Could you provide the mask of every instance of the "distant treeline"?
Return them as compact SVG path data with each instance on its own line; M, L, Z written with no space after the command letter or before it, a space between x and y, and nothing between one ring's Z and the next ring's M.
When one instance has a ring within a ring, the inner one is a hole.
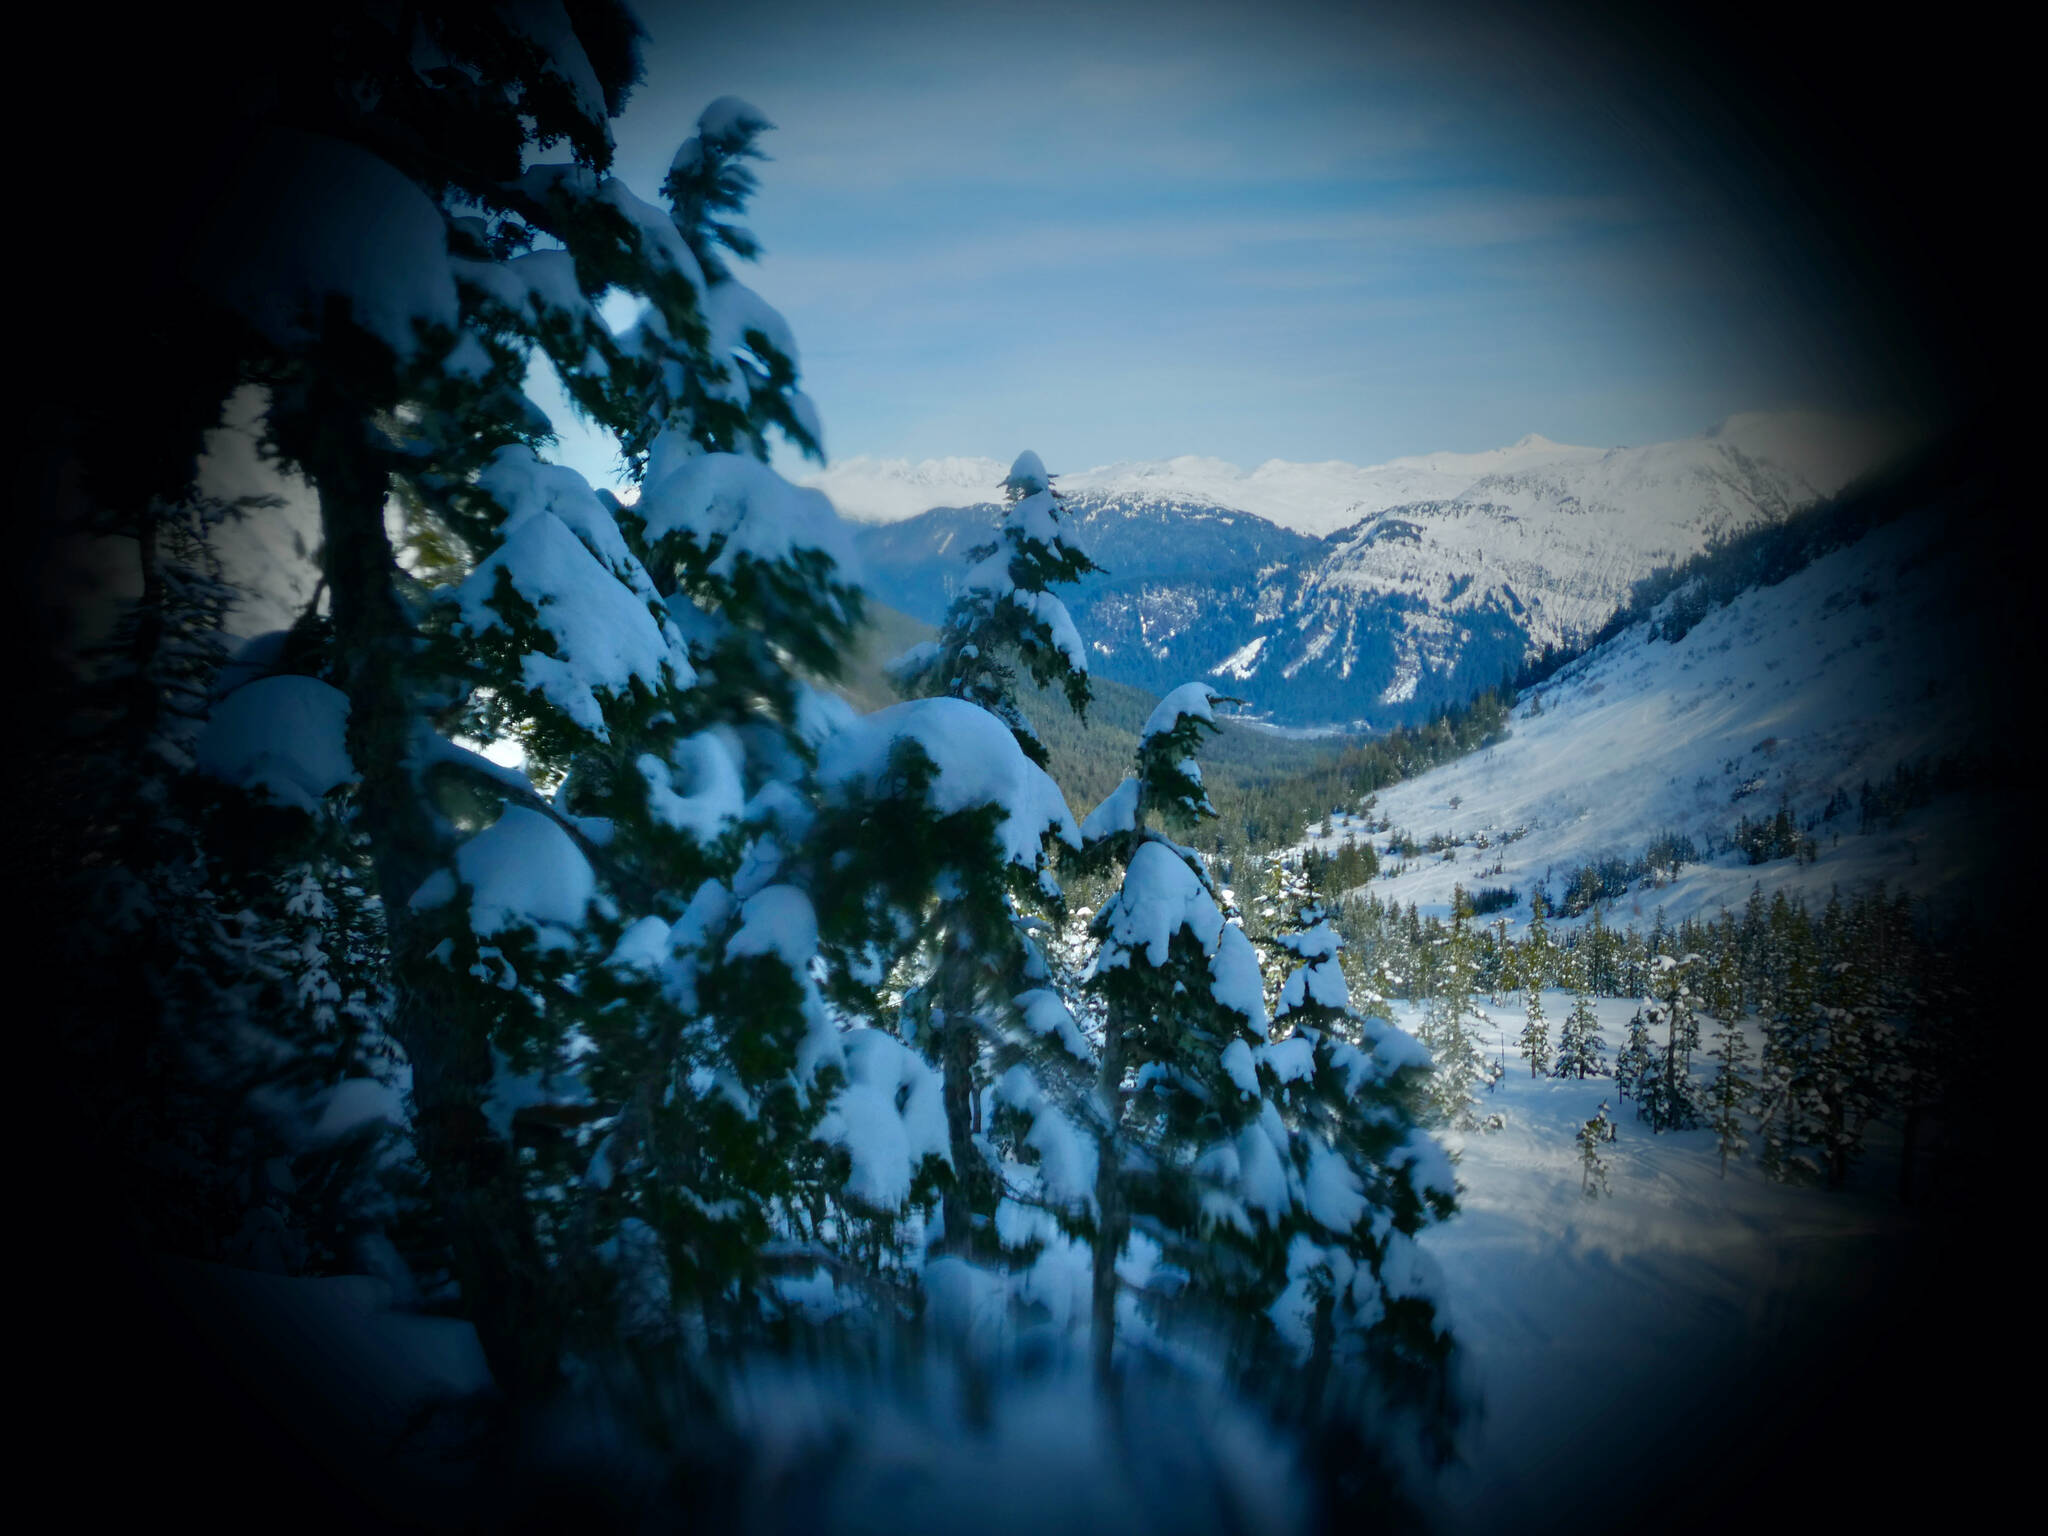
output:
M1228 850L1233 830L1242 846L1257 849L1286 846L1300 839L1303 828L1325 820L1334 812L1356 811L1368 795L1501 739L1517 697L1511 689L1488 688L1466 704L1440 707L1425 724L1398 728L1363 741L1350 741L1312 765L1261 781L1246 779L1211 785L1211 794L1219 812L1223 847Z

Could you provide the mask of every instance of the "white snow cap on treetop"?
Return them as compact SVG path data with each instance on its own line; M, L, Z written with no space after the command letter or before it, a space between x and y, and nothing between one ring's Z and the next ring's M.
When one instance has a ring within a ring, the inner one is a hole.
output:
M604 131L606 143L611 142L609 116L602 88L561 0L521 0L502 7L505 23L542 51L544 70L564 81L573 92L578 110L590 122Z
M1026 450L1017 456L1003 485L1007 489L1014 489L1027 496L1047 491L1050 487L1050 479L1039 456L1034 451Z
M1023 754L1009 728L987 711L962 699L934 698L904 702L862 717L825 745L818 764L819 781L830 791L872 792L888 777L890 752L898 740L914 741L931 760L936 771L928 791L932 808L942 816L990 804L1005 812L996 832L1008 862L1035 869L1043 858L1041 839L1049 831L1074 848L1080 847L1080 834L1055 782Z
M521 448L497 456L487 472L493 496L513 502L500 545L445 597L461 609L461 629L473 635L512 627L494 605L501 571L534 612L534 622L550 637L552 653L535 645L522 657L522 681L600 740L610 739L599 696L627 697L635 680L654 691L667 682L684 689L697 681L679 635L650 611L651 580L618 539L616 527L598 502L564 493L566 481L580 476L540 464ZM593 547L625 563L613 567Z
M1319 921L1307 929L1295 932L1285 932L1275 936L1275 942L1282 948L1306 961L1324 960L1333 957L1344 947L1342 940L1326 921Z
M1084 819L1080 829L1084 846L1110 836L1135 830L1139 785L1137 779L1127 777Z
M1194 718L1214 724L1214 702L1224 697L1204 683L1192 682L1177 687L1164 697L1150 715L1140 733L1140 744L1154 737L1171 733L1183 718Z
M247 790L264 792L279 803L312 813L327 792L357 777L346 749L346 726L350 710L348 697L323 681L298 675L275 675L244 684L222 699L214 708L194 750L199 770Z
M792 485L766 464L741 453L701 453L683 434L669 429L655 440L636 509L652 542L681 531L706 548L719 541L720 549L710 568L712 575L730 576L742 555L764 563L784 562L799 548L812 548L830 557L848 580L856 562L850 535L823 493Z
M700 114L696 124L696 134L684 140L671 160L670 173L694 171L703 159L703 147L706 142L722 147L731 143L747 131L759 132L776 126L761 111L739 97L726 96L714 100Z
M1143 948L1147 965L1156 968L1167 964L1173 934L1185 926L1208 954L1215 954L1225 923L1208 891L1189 863L1165 843L1148 841L1140 845L1132 857L1121 889L1105 908L1107 933L1101 964L1105 969L1129 965L1132 952Z
M843 1037L847 1084L834 1096L814 1135L820 1141L847 1149L852 1163L846 1189L849 1196L872 1209L894 1213L909 1200L915 1171L928 1157L950 1163L949 1139L939 1076L920 1058L887 1033L860 1028Z
M1285 981L1277 1013L1283 1016L1310 1005L1340 1012L1348 1012L1350 1007L1348 988L1341 969L1330 956L1296 968Z
M442 212L406 175L373 153L336 139L274 127L255 136L190 246L186 272L213 300L239 313L275 344L292 347L310 340L328 297L346 299L352 321L408 359L416 348L415 322L457 329L460 313Z
M746 130L761 131L771 129L775 126L762 111L743 99L735 96L723 96L712 101L700 114L696 124L698 134L702 139L716 141L727 139L737 132Z
M596 893L595 877L585 857L565 831L547 814L511 806L489 827L475 834L457 850L455 864L462 882L471 888L471 927L479 937L488 938L508 928L532 925L543 948L564 948L573 944L573 931L581 925Z

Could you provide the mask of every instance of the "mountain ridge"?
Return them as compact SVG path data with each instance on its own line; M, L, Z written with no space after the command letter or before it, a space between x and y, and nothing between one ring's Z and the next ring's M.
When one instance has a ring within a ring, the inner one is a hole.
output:
M1299 532L1322 536L1381 510L1409 503L1457 498L1487 475L1561 465L1583 465L1661 445L1590 447L1559 443L1533 431L1512 444L1472 452L1436 450L1362 466L1338 459L1307 462L1270 458L1247 470L1220 458L1189 454L1164 459L1119 461L1056 475L1062 491L1204 503L1247 513ZM940 507L971 505L991 500L1007 466L993 457L957 456L916 460L859 455L802 475L802 483L825 491L845 519L858 523L894 523ZM1681 443L1719 443L1788 469L1821 494L1831 494L1881 457L1882 446L1899 438L1899 423L1811 411L1741 412Z
M1373 729L1423 719L1435 708L1464 701L1547 648L1581 644L1627 601L1636 582L1715 543L1818 502L1873 458L1783 416L1733 417L1709 434L1636 448L1588 449L1528 436L1511 448L1359 470L1336 464L1243 470L1195 456L1066 476L1060 483L1080 537L1105 569L1066 596L1103 675L1159 693L1195 676L1226 684L1277 724ZM992 496L933 509L909 518L852 525L868 582L879 598L929 623L940 620L991 517ZM1436 494L1379 506L1371 496L1280 522L1189 487L1197 482L1262 485L1284 500L1311 482L1349 496L1376 475L1405 494L1432 487Z

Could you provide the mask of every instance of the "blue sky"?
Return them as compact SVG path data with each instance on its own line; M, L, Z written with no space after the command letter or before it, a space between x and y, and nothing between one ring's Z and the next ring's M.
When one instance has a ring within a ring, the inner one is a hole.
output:
M1715 147L1656 109L1664 84L1596 30L1436 7L815 5L759 0L716 10L644 0L647 76L617 127L619 175L649 196L699 110L716 95L742 95L777 122L751 220L767 254L745 277L792 321L831 455L1008 457L1027 443L1064 468L1193 452L1253 464L1271 457L1372 462L1408 452L1493 447L1529 432L1602 446L1690 435L1741 409L1880 406L1827 298L1826 275L1745 199Z

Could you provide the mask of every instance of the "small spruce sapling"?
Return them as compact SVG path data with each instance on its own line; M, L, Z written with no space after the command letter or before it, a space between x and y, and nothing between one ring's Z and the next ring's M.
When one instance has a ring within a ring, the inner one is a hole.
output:
M1596 1199L1603 1194L1611 1194L1607 1163L1600 1150L1617 1139L1618 1129L1609 1114L1609 1107L1603 1099L1596 1113L1581 1126L1576 1137L1582 1169L1582 1192L1588 1199Z
M1604 1047L1597 1016L1585 982L1583 967L1579 968L1575 980L1573 1006L1561 1029L1557 1057L1552 1069L1553 1075L1562 1078L1583 1078L1604 1073L1606 1065L1602 1054Z
M1478 941L1469 921L1473 912L1462 885L1454 890L1451 927L1435 945L1439 968L1436 986L1428 1004L1418 1037L1431 1052L1433 1067L1429 1094L1436 1123L1469 1130L1481 1124L1472 1107L1478 1085L1493 1079L1496 1065L1484 1055L1482 1031L1490 1021L1472 1000L1478 972Z
M1539 987L1532 978L1526 994L1525 1022L1520 1038L1520 1043L1532 1077L1542 1076L1549 1072L1552 1063L1549 1026L1544 1014Z

